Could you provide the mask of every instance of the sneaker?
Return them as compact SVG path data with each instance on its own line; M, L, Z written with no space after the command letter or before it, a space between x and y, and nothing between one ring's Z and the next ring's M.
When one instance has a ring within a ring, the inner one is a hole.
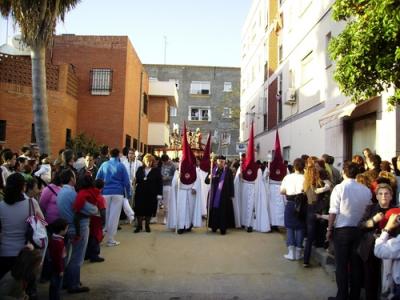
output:
M129 224L132 224L130 225L134 224L135 219L134 216L130 216L129 219Z
M103 262L106 260L103 258L98 256L89 260L91 261L89 262L94 263L99 262Z
M107 242L106 246L109 247L117 246L120 245L120 242L116 241L111 241Z
M76 293L80 293L89 292L90 290L89 288L84 286L79 286L81 287L72 288L68 289L68 293L72 294Z

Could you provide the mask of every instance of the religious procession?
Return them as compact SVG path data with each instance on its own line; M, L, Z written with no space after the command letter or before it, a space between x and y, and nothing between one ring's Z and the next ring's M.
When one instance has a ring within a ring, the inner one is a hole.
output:
M120 245L117 236L121 222L132 224L134 233L151 232L151 225L158 222L166 225L164 230L186 235L197 228L206 227L209 233L229 234L229 230L263 233L282 230L286 231L288 253L282 256L289 261L303 260L303 268L309 268L313 246L334 251L337 265L336 279L339 293L345 295L349 289L356 293L360 293L362 279L367 295L374 297L381 291L395 293L393 283L378 280L391 269L385 262L388 240L384 233L397 231L398 199L397 176L392 174L390 164L368 149L364 151L365 160L359 154L345 164L341 173L333 165L333 158L326 154L321 158L304 156L294 160L293 165L286 163L282 158L278 131L276 135L274 159L267 164L254 160L254 131L251 127L247 152L241 155L241 159L230 162L222 155L212 155L209 135L202 157L194 157L185 124L182 136L182 153L180 161L172 160L165 153L159 158L148 153L141 157L135 149L125 148L121 151L104 146L97 158L90 153L76 157L71 149L62 150L58 159L52 164L46 155L40 155L37 147L23 147L21 154L5 148L2 152L0 218L1 223L0 248L0 283L5 281L16 268L27 268L32 271L22 275L27 284L23 292L35 300L39 273L41 282L50 280L49 299L57 299L63 286L70 294L88 292L89 288L80 283L80 270L85 259L95 264L106 261L101 255L101 246L112 247ZM383 233L374 245L368 242L371 232L379 230ZM26 213L29 207L32 217L30 231L26 231ZM398 159L394 157L393 164L398 175ZM358 249L354 255L347 255L349 249ZM346 267L352 263L352 270Z

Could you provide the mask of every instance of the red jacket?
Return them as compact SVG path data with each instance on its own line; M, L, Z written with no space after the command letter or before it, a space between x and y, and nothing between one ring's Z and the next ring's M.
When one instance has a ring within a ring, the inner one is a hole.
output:
M76 200L74 204L73 208L76 213L80 212L84 205L86 201L92 204L97 206L99 210L106 209L106 202L99 189L95 188L86 188L88 189L83 189L78 192ZM99 243L103 240L102 220L100 216L90 216L90 235L95 237Z

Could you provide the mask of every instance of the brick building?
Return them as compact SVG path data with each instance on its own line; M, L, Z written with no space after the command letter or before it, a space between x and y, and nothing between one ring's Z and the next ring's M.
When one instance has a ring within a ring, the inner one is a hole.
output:
M59 149L64 148L67 140L82 132L95 139L98 144L106 144L112 147L118 147L129 146L142 151L147 151L148 132L149 90L148 77L137 54L127 36L85 36L63 35L54 37L53 43L47 52L47 85L51 150L53 155L57 153ZM35 142L33 126L31 84L31 64L29 56L0 54L0 136L0 143L5 147L9 147L16 150L21 146L30 142Z

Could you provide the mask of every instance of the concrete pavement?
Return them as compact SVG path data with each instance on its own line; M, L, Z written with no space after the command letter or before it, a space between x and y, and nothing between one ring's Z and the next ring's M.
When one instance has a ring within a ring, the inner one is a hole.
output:
M166 230L163 225L152 225L152 232L133 234L131 225L123 225L123 229L119 231L116 239L122 243L116 247L102 247L101 254L107 261L100 263L85 263L82 269L81 281L92 289L88 294L70 295L63 291L63 299L230 299L277 299L281 300L322 299L335 295L336 289L335 283L321 268L316 266L309 269L304 269L301 262L291 262L282 257L286 250L283 234L277 233L249 233L239 230L231 230L224 236L213 233L206 233L205 229L195 229L190 233L179 235ZM41 295L46 295L47 285L40 285Z

